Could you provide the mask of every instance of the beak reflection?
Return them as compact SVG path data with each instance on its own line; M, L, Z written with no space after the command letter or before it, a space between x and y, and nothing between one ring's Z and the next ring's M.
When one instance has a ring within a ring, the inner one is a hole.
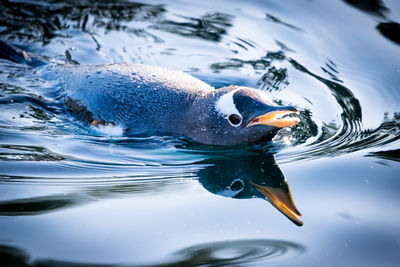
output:
M301 214L295 206L288 184L282 172L278 166L273 155L269 154L258 154L245 155L241 154L236 156L215 158L210 158L201 162L209 165L205 168L198 171L199 181L208 191L218 195L240 199L245 199L257 197L268 201L279 211L298 226L302 226Z
M301 214L297 209L293 201L290 191L288 186L288 191L286 191L282 188L278 187L263 186L252 183L253 186L270 201L271 204L298 226L304 225L300 218Z

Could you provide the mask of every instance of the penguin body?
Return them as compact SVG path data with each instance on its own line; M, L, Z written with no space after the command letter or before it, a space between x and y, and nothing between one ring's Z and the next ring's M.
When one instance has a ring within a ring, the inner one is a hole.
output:
M0 47L3 51L0 56L19 63L25 63L33 67L41 66L49 76L55 76L63 90L64 102L68 110L79 119L95 125L102 124L110 124L122 127L127 135L152 135L163 134L185 136L197 142L209 145L221 145L228 146L248 143L249 144L270 140L281 128L295 125L300 121L296 117L281 118L281 116L299 112L294 107L288 106L284 107L275 106L267 94L260 90L252 88L236 86L230 86L216 89L196 78L185 73L154 66L139 64L112 64L87 66L65 65L50 65L42 58L0 41Z
M244 87L232 86L216 89L194 77L179 71L174 71L159 67L140 64L110 64L108 65L82 66L66 66L62 71L62 82L65 92L65 102L70 112L80 118L89 122L95 121L100 123L117 125L123 128L128 135L146 135L163 134L182 135L200 143L212 145L234 145L269 140L280 128L267 125L247 127L251 120L258 116L274 110L296 111L293 107L275 107L266 93L256 89Z
M129 134L150 134L159 133L182 134L186 127L181 123L193 102L212 94L215 90L205 83L187 74L158 67L138 64L112 64L110 65L82 66L70 66L63 70L62 81L65 92L65 102L69 110L78 117L82 115L79 108L82 107L92 114L87 120L94 120L104 123L109 123L120 126Z

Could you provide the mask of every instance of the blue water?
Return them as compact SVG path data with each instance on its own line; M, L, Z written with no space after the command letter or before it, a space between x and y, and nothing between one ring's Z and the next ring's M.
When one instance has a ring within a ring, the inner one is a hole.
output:
M143 63L184 71L218 88L232 84L259 88L268 92L277 103L296 106L300 111L301 122L294 127L283 130L269 143L263 146L215 147L196 144L177 136L126 137L111 129L88 127L66 112L62 103L62 93L56 83L39 74L44 70L0 59L0 262L2 266L49 266L91 264L145 266L398 266L400 262L400 84L400 6L397 0L270 1L147 1L140 3L121 1L106 3L99 1L1 1L0 6L0 38L31 52L45 57L53 64L78 64L82 65L125 62ZM305 225L299 227L275 208L253 184L275 187L290 193Z

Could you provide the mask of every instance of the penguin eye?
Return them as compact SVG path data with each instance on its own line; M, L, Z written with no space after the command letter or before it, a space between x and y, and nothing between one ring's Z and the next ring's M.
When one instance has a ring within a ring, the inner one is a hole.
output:
M228 118L230 123L234 126L236 126L240 125L242 121L242 117L236 114L230 114Z

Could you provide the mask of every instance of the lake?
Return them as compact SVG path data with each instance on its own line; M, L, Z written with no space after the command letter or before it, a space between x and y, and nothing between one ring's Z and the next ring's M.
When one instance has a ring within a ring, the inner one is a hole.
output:
M277 104L297 106L301 122L295 126L281 130L272 141L264 144L227 147L200 145L181 136L126 136L113 129L85 125L67 112L63 103L63 92L54 80L43 74L45 66L34 68L0 58L0 262L2 266L273 266L398 266L400 261L400 84L400 3L395 0L361 0L171 1L1 1L0 6L0 39L45 58L52 64L87 65L128 62L148 64L183 71L217 88L233 84L261 89L270 94Z

